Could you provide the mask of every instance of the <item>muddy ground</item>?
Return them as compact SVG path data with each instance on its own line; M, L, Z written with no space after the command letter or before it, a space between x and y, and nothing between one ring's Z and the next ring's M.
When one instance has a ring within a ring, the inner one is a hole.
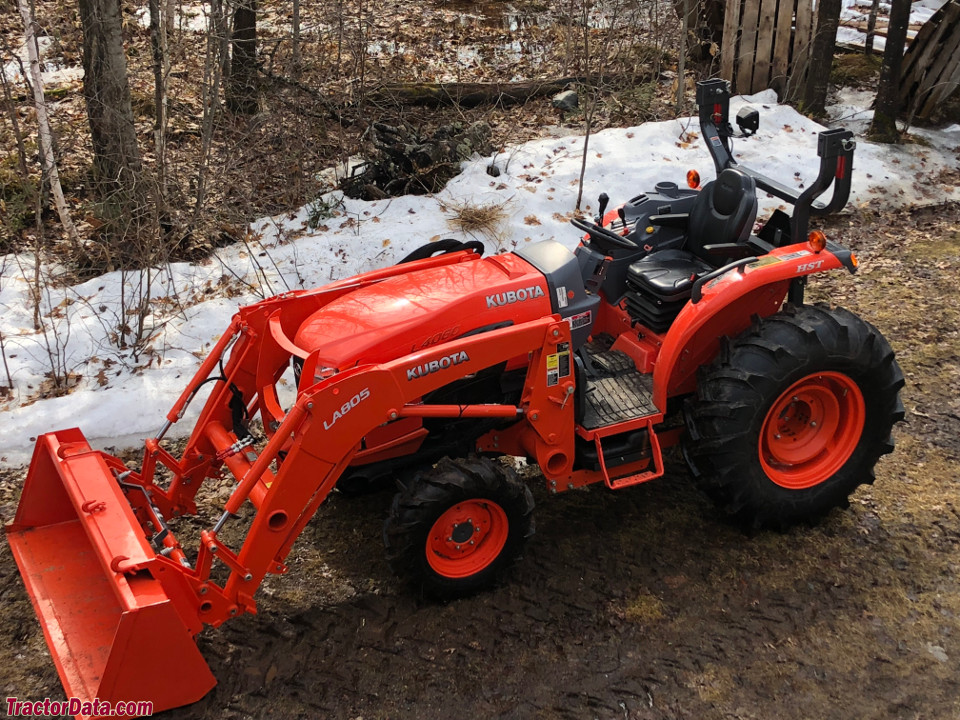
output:
M474 598L442 606L419 600L392 577L382 558L380 531L390 494L354 499L333 495L292 552L289 576L270 579L259 596L260 613L202 633L198 643L220 684L199 703L161 716L189 720L232 718L565 718L588 719L953 718L960 715L960 302L960 206L879 215L866 208L832 223L831 235L845 236L863 261L861 274L820 280L812 294L848 306L881 327L894 345L905 373L906 421L897 427L898 450L879 464L876 485L858 490L848 511L833 513L817 527L747 536L725 523L694 487L679 457L671 455L666 478L616 493L597 488L550 497L536 481L537 533L507 585ZM0 690L22 698L62 697L62 691L6 543L0 555ZM20 477L16 472L0 482L3 521L12 518ZM170 683L177 682L175 657L170 668Z

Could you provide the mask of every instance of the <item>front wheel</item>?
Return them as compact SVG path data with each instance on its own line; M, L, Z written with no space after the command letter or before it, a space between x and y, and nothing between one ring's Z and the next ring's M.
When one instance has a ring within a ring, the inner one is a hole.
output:
M442 600L469 595L492 586L518 557L525 541L534 531L532 494L527 486L517 479L514 473L499 463L483 458L456 460L444 458L435 467L418 474L404 490L397 494L383 530L388 560L393 570L426 594Z
M873 482L873 468L881 455L892 452L891 427L904 416L898 392L905 382L888 343L876 328L841 307L787 305L780 313L759 321L749 330L725 346L716 362L701 371L696 399L687 404L688 435L683 451L700 486L736 520L747 526L783 528L801 521L814 521L835 507L846 507L849 495L861 484Z

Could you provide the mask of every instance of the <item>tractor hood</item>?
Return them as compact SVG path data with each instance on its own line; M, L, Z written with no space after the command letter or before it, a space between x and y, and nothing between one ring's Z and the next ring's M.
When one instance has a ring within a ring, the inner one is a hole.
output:
M319 350L319 365L342 370L360 364L385 362L476 331L529 321L553 312L545 276L529 263L514 254L505 254L474 261L418 270L411 264L411 271L361 288L335 299L307 318L296 334L295 343L308 352Z

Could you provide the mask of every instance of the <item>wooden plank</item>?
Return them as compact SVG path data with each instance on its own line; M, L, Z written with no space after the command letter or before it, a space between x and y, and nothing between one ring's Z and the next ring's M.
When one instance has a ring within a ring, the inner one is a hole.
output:
M925 118L929 116L941 100L946 97L947 86L950 78L949 71L957 61L956 52L960 45L960 23L954 23L949 37L942 45L937 55L937 59L932 65L930 70L924 78L918 91L918 97L925 100L919 115ZM922 93L926 93L929 87L929 93L925 99Z
M726 0L721 55L721 78L734 82L734 77L736 53L739 33L739 25L741 6L741 0Z
M815 23L812 0L797 0L796 19L796 33L794 42L790 73L791 91L795 98L801 97L803 85L807 70L809 49Z
M940 31L940 27L937 23L937 18L942 15L945 6L942 6L930 20L922 26L916 37L911 43L905 55L901 72L901 100L903 100L907 88L915 81L910 78L917 66L918 59L923 55L926 48L925 44L929 42L934 33Z
M960 58L954 50L953 65L952 72L945 72L940 83L937 87L937 92L936 105L945 100L960 86Z
M867 22L855 21L845 21L839 23L839 27L851 28L866 33L868 26ZM888 32L888 24L878 22L875 29L875 36L887 37ZM917 36L918 31L914 29L907 29L907 39L912 40Z
M914 43L920 50L911 57L912 44L905 58L909 68L901 74L900 93L902 106L906 108L919 93L923 93L930 85L925 81L931 69L931 64L935 64L941 56L941 46L951 27L960 21L960 3L950 2L942 7L923 28L932 27L930 36L925 45L919 45L919 39Z
M759 15L759 24L753 76L750 93L759 92L766 89L769 85L773 44L775 28L776 6L778 0L761 0Z
M745 6L743 15L741 40L737 63L737 83L736 92L741 93L751 93L753 71L754 67L760 0L745 0Z
M944 82L935 87L921 109L921 111L915 115L927 120L939 104L960 85L960 61L958 61L954 68L951 76Z
M771 78L771 87L776 88L779 96L783 97L789 65L789 58L793 19L793 0L779 0L774 55Z

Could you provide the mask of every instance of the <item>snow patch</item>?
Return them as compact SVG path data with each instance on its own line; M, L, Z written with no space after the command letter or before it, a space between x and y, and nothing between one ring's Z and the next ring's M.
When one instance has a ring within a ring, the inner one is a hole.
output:
M308 288L394 263L422 244L444 237L481 240L489 252L510 251L531 242L555 238L573 250L581 236L569 223L577 198L584 137L561 128L557 135L506 148L490 157L477 157L463 163L463 172L434 196L409 196L371 202L349 199L334 190L306 206L250 223L247 243L223 248L202 264L171 264L153 279L151 312L147 319L153 351L137 358L128 350L119 350L115 340L138 277L113 272L71 287L49 287L40 308L50 330L46 336L33 329L33 306L28 281L35 269L31 255L0 257L0 325L14 387L0 413L0 463L26 463L37 434L78 424L94 445L101 446L152 436L207 352L226 329L237 306L289 289ZM590 137L582 207L595 213L598 194L608 192L614 206L665 180L684 185L687 169L697 168L706 183L716 175L694 117L605 130ZM881 197L886 207L960 200L960 188L927 179L956 168L960 126L940 131L921 131L931 145L880 146L858 139L850 203L855 206ZM746 103L760 110L762 126L755 137L734 140L733 151L738 161L799 191L818 174L817 134L825 128L776 101L775 93L767 91L730 102L733 115ZM465 204L502 206L506 218L489 233L474 239L451 225L451 208ZM35 399L49 367L48 350L55 329L63 344L55 347L64 366L81 376L77 389L63 398ZM837 112L843 122L862 129L868 96L845 94ZM188 433L204 399L199 396L169 436ZM761 218L782 204L761 192ZM492 162L502 171L496 179L485 172Z

